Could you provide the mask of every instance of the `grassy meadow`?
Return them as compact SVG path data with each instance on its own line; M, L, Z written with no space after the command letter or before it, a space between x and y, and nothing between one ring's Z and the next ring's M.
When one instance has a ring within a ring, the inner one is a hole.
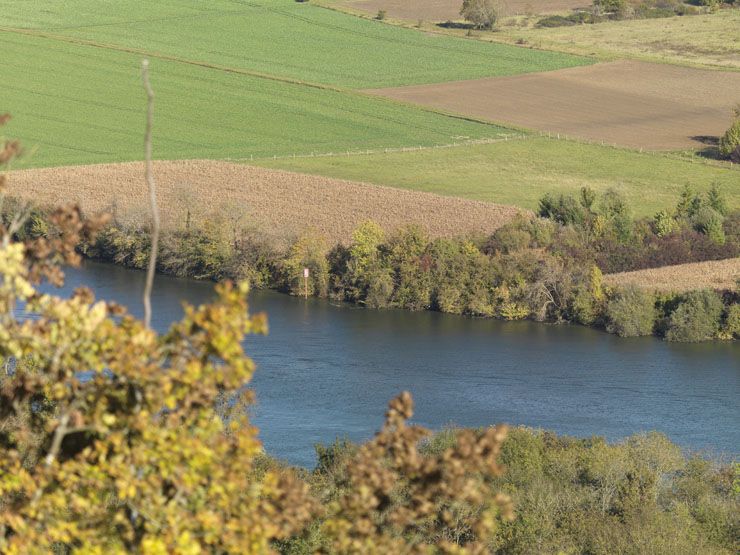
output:
M350 88L370 88L457 80L551 70L590 63L589 59L570 55L428 34L383 24L292 0L258 0L247 2L212 0L206 3L178 0L166 0L146 3L133 0L110 1L102 11L94 0L50 0L42 11L25 0L10 0L3 3L3 26L37 30L60 36L80 38L107 45L139 49L155 53L289 78Z
M512 42L523 41L530 46L597 57L601 59L632 58L650 61L707 67L740 70L740 9L724 9L715 13L688 16L637 20L612 21L595 24L552 28L533 28L535 19L514 21L501 27L501 32L491 36L491 40Z
M475 31L473 36L483 41L500 43L521 44L531 47L608 60L622 58L711 68L740 69L740 34L736 31L740 25L740 9L723 9L712 13L697 15L601 22L594 24L541 28L535 26L544 15L511 16L500 18L495 32ZM388 18L386 22L403 27L411 27L448 36L468 36L467 29L441 28L430 18L410 21ZM333 9L367 18L375 15L352 8L352 4L339 0L317 0L322 4ZM587 6L593 3L587 0L581 6ZM570 10L561 10L564 16ZM459 16L452 19L462 21Z
M658 210L674 206L683 187L688 183L698 189L707 189L711 183L719 183L732 208L740 208L740 171L724 166L679 159L675 157L541 137L530 137L526 139L445 149L430 149L410 152L332 157L262 160L256 163L271 167L430 192L535 209L540 198L546 193L576 193L584 185L600 192L612 187L624 194L637 215L651 216Z

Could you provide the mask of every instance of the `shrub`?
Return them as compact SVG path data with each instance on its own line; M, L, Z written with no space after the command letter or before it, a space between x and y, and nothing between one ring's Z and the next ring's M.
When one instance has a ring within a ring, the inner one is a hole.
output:
M326 296L328 292L329 280L329 267L327 257L328 250L324 238L311 233L307 233L298 238L291 247L287 257L282 263L282 287L293 295L304 295L306 282L304 282L303 269L309 268L309 277L307 281L308 295L314 296Z
M627 242L631 237L634 225L634 220L632 216L631 211L623 195L614 189L608 189L602 196L599 202L598 214L603 216L607 228L613 231L620 242Z
M561 195L557 198L548 193L539 200L538 216L550 219L564 225L582 225L586 220L587 216L587 212L582 203L577 200L572 196L568 195Z
M698 211L692 219L695 229L699 232L709 237L712 242L719 245L723 245L726 239L723 228L723 216L713 208L706 206Z
M556 15L548 16L541 19L537 22L536 26L542 28L549 28L567 26L572 26L580 24L590 23L594 22L590 13L583 11L579 11L566 16Z
M724 331L728 338L740 338L740 304L734 303L728 307L725 322Z
M682 191L676 207L676 217L690 219L704 206L704 199L688 185L685 185Z
M594 12L598 15L605 15L619 18L624 16L627 11L628 7L626 0L594 0L593 4Z
M370 265L376 261L379 255L378 249L384 239L384 231L378 224L372 221L366 221L358 226L354 231L352 237L352 242L349 249L349 254L356 262L358 271L362 272Z
M532 238L528 231L520 226L508 224L497 230L491 238L488 244L493 250L499 250L505 254L514 252L528 248Z
M429 308L431 304L432 285L431 280L432 258L426 253L429 241L424 232L419 227L411 226L399 232L389 240L387 246L389 264L394 274L395 287L393 301L396 306L413 310L420 310Z
M576 292L572 304L573 315L575 320L580 323L586 325L594 325L603 313L603 306L605 298L603 287L603 276L601 271L597 266L593 266L581 284L576 288Z
M652 294L635 287L627 287L619 292L616 296L608 301L606 312L608 320L606 329L609 333L613 333L623 337L629 337L651 335L655 324L657 312L655 306L655 300Z
M365 295L365 305L370 308L386 308L390 305L390 301L393 295L394 287L393 279L389 270L380 268L368 275L368 286Z
M722 216L726 216L728 212L727 204L725 199L717 184L713 182L706 196L708 205Z
M459 14L467 21L473 24L474 27L480 29L492 29L497 19L497 13L492 0L463 0L462 6Z
M659 237L663 237L671 233L677 229L678 225L672 215L665 210L661 210L654 216L653 223L653 227L655 234Z
M710 290L689 292L670 316L668 322L668 328L666 332L666 339L670 341L689 342L708 340L714 338L720 330L720 322L724 307L720 298L716 293Z
M720 138L719 145L719 151L722 156L730 159L736 163L740 163L740 118L737 118L724 135Z

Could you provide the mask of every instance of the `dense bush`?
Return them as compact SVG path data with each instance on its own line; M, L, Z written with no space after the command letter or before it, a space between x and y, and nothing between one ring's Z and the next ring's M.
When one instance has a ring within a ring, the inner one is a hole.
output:
M691 292L687 294L683 300L670 316L665 338L671 341L693 342L702 341L715 338L720 330L721 319L724 307L719 296L713 291L704 290Z
M493 0L463 0L460 12L460 14L465 20L470 22L475 27L479 29L492 29L496 21L498 15Z
M594 0L593 2L594 12L598 15L606 15L618 18L622 17L626 14L629 7L627 0Z
M204 224L163 232L157 269L163 273L207 279L247 279L256 286L276 288L294 295L305 295L303 269L309 268L308 294L379 308L394 307L516 320L525 318L554 322L573 322L600 327L621 335L667 334L678 299L667 304L657 313L649 308L648 295L630 291L607 291L601 284L600 274L740 256L740 212L728 212L726 200L716 186L701 194L686 187L673 211L661 211L653 220L634 220L624 199L613 190L599 196L586 187L576 196L546 196L540 201L540 218L520 216L485 239L429 239L421 229L412 226L387 236L377 224L368 221L356 228L349 246L337 245L330 249L319 233L305 233L286 246L271 241L256 231L220 221L217 213L205 219ZM145 268L150 251L148 227L112 224L93 241L79 246L86 255L137 268ZM43 236L48 231L45 212L37 210L19 234ZM724 328L709 334L726 340L734 336ZM738 300L729 295L724 303L732 307ZM687 319L699 318L701 313L689 310ZM678 339L680 334L674 330L670 339Z
M730 337L740 338L740 304L732 304L728 307L727 312L725 326L725 332Z
M535 26L543 28L569 26L588 23L593 23L593 18L591 13L584 11L578 11L565 16L559 15L554 15L545 17L539 20Z
M590 11L577 10L568 15L554 15L541 18L535 26L542 28L568 26L587 23L598 23L604 21L636 18L641 19L659 18L688 15L695 15L714 11L722 2L718 0L594 0ZM724 4L733 4L738 2L725 1Z
M584 189L578 198L568 195L558 197L544 196L540 203L539 215L562 224L547 246L549 250L583 265L595 263L606 273L636 270L691 262L740 257L740 229L737 224L740 212L728 213L723 194L714 186L702 195L688 187L684 189L674 211L660 211L652 221L632 219L627 205L617 192L609 191L594 202L591 191Z
M608 322L606 328L609 332L625 337L652 335L657 315L654 295L633 287L628 287L619 292L616 296L609 300L607 307L607 316Z
M641 553L673 555L692 555L696 553L731 554L738 549L739 510L737 496L733 492L733 481L740 477L738 468L686 456L662 434L653 433L633 436L615 444L607 443L603 438L577 439L524 428L513 428L501 447L500 460L508 471L494 480L499 490L508 492L515 503L516 518L500 526L486 547L488 553L580 553L584 554ZM358 447L346 442L318 448L319 462L307 478L313 489L322 492L324 502L330 502L341 489L347 474L346 467ZM419 450L422 459L438 456L457 445L464 430L448 428L425 440ZM311 553L322 544L321 534L286 541L282 548L284 553ZM455 524L447 529L447 534L462 538L467 533L463 517L477 509L473 506L457 506ZM320 520L311 529L321 530Z
M726 132L720 139L719 144L719 151L722 156L730 159L736 163L740 163L740 117L738 117Z

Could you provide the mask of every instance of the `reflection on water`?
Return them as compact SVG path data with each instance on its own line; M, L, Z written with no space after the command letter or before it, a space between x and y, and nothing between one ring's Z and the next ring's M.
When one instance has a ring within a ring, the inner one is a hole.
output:
M659 430L684 447L734 455L740 454L740 345L728 343L672 344L652 338L623 339L579 326L553 326L526 322L506 323L425 312L373 311L311 299L306 301L271 292L256 291L251 296L251 309L268 313L271 331L268 337L254 336L247 339L247 351L259 366L253 382L259 402L253 414L268 452L294 463L310 466L314 463L313 445L343 435L355 440L369 439L381 423L387 401L404 389L412 392L416 402L415 422L435 428L450 424L479 426L502 422L539 427L577 436L603 435L614 440L639 431ZM66 291L82 284L90 286L99 297L125 304L140 317L144 274L106 265L89 263L81 270L69 272ZM181 302L201 303L212 297L213 284L161 277L155 281L153 326L162 329L182 315Z

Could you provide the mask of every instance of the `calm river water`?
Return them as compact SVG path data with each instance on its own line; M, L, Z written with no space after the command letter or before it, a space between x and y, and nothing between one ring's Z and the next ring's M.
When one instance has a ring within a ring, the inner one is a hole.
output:
M381 424L387 401L402 390L412 391L416 404L414 422L437 429L446 425L479 426L502 422L538 427L576 436L602 435L613 441L638 431L659 430L686 448L733 456L740 454L740 345L727 343L672 344L653 338L622 339L591 329L575 326L554 326L525 322L506 323L427 312L375 311L331 304L325 301L296 299L278 293L257 291L251 295L251 310L269 314L270 336L254 336L247 339L247 351L259 367L252 383L259 399L253 415L267 451L292 463L307 466L315 464L313 444L345 436L353 440L367 440ZM81 269L68 272L66 292L83 283L93 289L98 297L119 302L140 316L144 273L89 262ZM181 300L199 304L212 297L213 284L158 276L155 284L153 325L162 330L182 315Z

